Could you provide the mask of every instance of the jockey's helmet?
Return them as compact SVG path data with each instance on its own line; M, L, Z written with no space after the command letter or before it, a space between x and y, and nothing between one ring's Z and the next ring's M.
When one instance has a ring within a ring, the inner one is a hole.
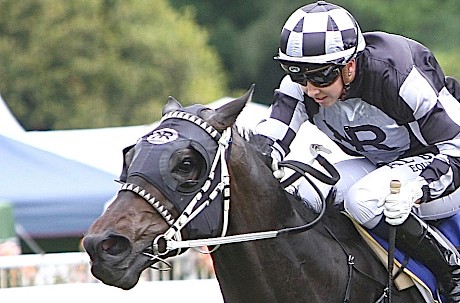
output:
M322 1L304 6L296 10L287 20L282 29L278 56L273 59L286 64L290 63L319 65L330 64L344 65L365 48L365 41L359 26L353 16L345 9L336 5Z

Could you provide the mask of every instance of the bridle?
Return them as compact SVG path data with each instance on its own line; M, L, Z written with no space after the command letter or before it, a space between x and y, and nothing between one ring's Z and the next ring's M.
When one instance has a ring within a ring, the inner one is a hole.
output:
M182 239L181 232L184 227L208 206L214 200L222 193L223 213L223 222L220 236L224 238L227 232L228 224L230 200L230 179L226 160L227 152L231 143L231 127L229 127L221 133L198 116L182 111L174 111L164 115L161 121L169 119L182 119L193 123L198 126L208 134L217 144L217 151L214 158L207 178L203 185L176 220L168 210L154 197L144 189L137 185L129 183L124 183L118 191L130 191L135 193L141 197L151 205L163 218L168 223L169 227L167 231L163 234L158 236L153 242L151 252L143 252L148 256L163 263L168 267L168 264L162 257L168 254L173 250L177 250L177 254L181 253L181 248L192 247L188 246L174 247L174 243L183 243ZM166 249L160 252L159 243L161 240L166 242ZM219 182L212 188L213 181L220 177ZM207 197L203 202L202 200L206 193ZM197 248L204 245L191 246Z
M307 172L327 184L335 184L339 178L338 171L318 154L315 158L326 170L331 177L325 175L307 164L294 161L282 161L277 163L279 167L286 167L295 171L296 177L290 178L292 183L295 178L304 177L311 185L317 193L322 205L321 211L314 220L304 225L277 230L226 236L229 220L230 196L230 178L227 163L228 154L232 139L231 126L224 130L221 134L213 127L196 115L181 111L173 111L163 116L162 121L172 118L186 120L192 122L208 133L219 144L207 179L203 185L176 220L165 207L148 192L135 184L124 183L118 191L130 191L136 193L151 205L163 218L170 225L166 232L156 237L152 243L151 252L143 252L153 260L157 260L169 267L171 266L164 260L166 255L176 250L178 255L184 247L197 249L203 246L215 246L208 253L214 252L222 244L251 241L277 237L284 234L302 232L311 228L320 221L326 210L325 198L319 189L306 174ZM219 237L191 240L182 240L181 232L184 227L216 199L222 192L223 218L222 229ZM211 186L216 176L217 165L220 165L220 180L212 189ZM160 251L160 241L165 243L164 251ZM202 201L204 194L208 194L206 200Z

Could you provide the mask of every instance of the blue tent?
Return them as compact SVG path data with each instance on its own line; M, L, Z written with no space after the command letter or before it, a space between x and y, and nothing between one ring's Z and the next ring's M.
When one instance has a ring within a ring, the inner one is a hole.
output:
M95 219L103 212L104 204L114 196L119 186L113 180L117 177L79 162L70 160L0 135L0 201L6 201L12 204L15 223L21 225L33 238L74 237L81 237Z

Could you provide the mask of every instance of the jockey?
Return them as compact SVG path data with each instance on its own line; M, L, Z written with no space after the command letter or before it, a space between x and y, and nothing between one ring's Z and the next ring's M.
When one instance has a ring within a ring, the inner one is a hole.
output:
M458 253L451 243L425 222L454 216L460 209L460 134L460 97L459 84L452 78L446 77L430 50L416 42L401 36L380 32L362 33L358 24L350 13L341 7L322 1L298 9L287 20L281 32L279 54L275 58L286 73L274 95L268 118L257 125L256 133L263 137L271 147L271 157L280 160L291 151L289 147L303 122L309 121L336 143L346 154L358 157L335 164L342 177L336 188L345 210L361 224L382 237L388 238L388 224L397 226L396 246L424 264L437 276L442 294L451 302L460 302L460 262ZM299 182L298 193L306 200L315 200L315 195L307 182ZM390 181L394 179L400 180L402 185L399 193L390 194Z

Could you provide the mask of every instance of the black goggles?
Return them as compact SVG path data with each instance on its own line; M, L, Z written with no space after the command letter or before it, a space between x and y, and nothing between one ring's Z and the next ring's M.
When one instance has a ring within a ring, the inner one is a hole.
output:
M326 65L328 66L320 65L316 66L296 65L288 64L284 63L280 63L281 67L288 73L292 80L292 81L300 84L306 86L308 81L313 85L319 87L325 87L330 85L336 81L341 72L343 65Z

